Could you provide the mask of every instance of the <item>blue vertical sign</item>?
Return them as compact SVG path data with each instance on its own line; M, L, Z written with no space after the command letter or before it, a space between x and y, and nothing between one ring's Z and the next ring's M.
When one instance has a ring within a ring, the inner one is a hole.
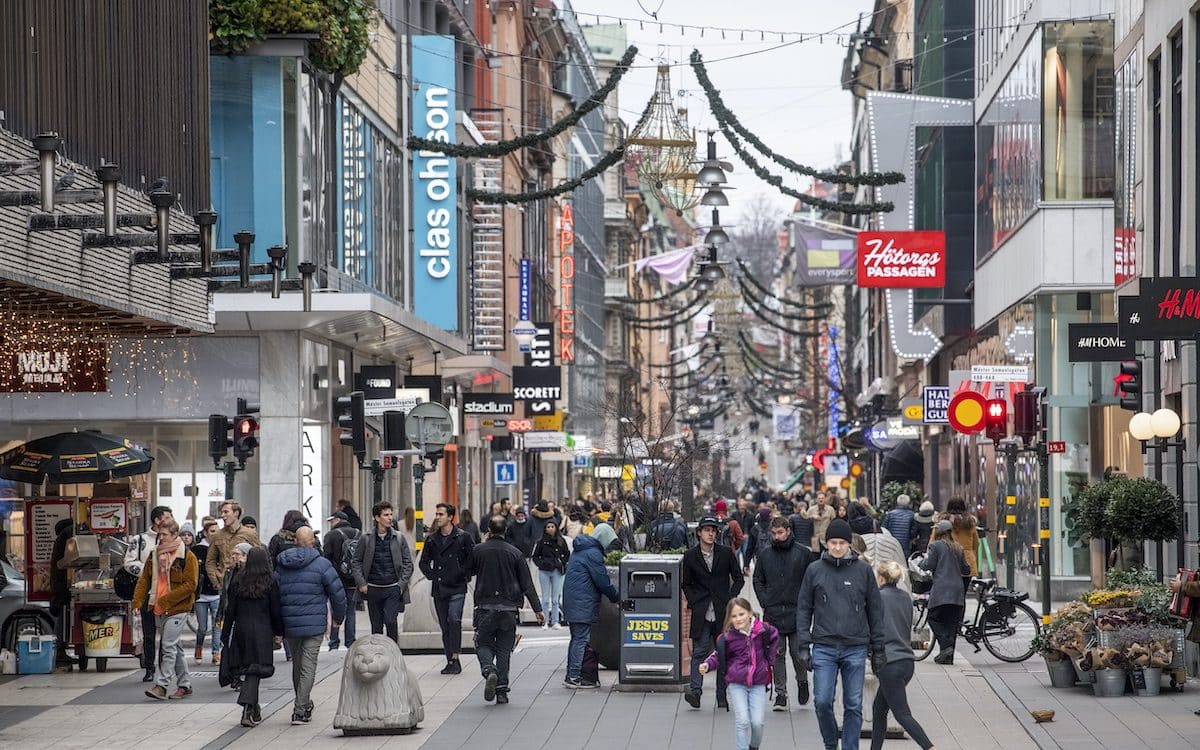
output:
M459 277L456 166L454 159L436 152L418 151L413 156L413 310L416 315L440 328L453 331L458 329L458 295ZM416 35L412 37L412 71L414 87L412 106L413 134L432 140L455 143L456 111L455 88L455 48L452 36Z
M828 374L830 385L829 412L829 420L828 437L833 438L838 438L838 425L840 418L839 400L841 396L842 381L837 346L837 327L830 327L828 331L829 341L829 357Z
M518 321L530 321L531 317L530 303L531 295L531 260L527 258L521 258L519 262L519 310Z

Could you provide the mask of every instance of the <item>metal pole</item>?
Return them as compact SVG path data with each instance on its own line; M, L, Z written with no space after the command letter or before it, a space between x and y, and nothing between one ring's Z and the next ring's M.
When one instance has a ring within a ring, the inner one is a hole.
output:
M1157 481L1161 482L1163 477L1163 458L1165 451L1165 440L1159 439L1156 445L1151 446L1154 453L1154 474ZM1157 575L1159 581L1165 581L1164 543L1161 541L1156 542L1155 557Z
M225 487L224 500L234 500L234 486L237 469L237 464L232 461L227 461L222 464L225 478Z
M1010 589L1015 590L1015 563L1016 501L1017 482L1016 475L1016 465L1018 457L1018 446L1015 440L1006 440L1004 445L1006 484L1005 513L1005 533L1003 554L1005 559L1006 584Z
M1178 511L1178 528L1176 542L1176 564L1178 568L1186 568L1185 557L1185 538L1187 530L1187 520L1184 502L1183 471L1185 440L1181 439L1175 443L1176 451L1175 479Z
M1039 533L1041 548L1042 619L1043 625L1049 624L1051 609L1051 543L1052 539L1051 526L1049 459L1046 440L1041 440L1037 448L1037 455L1039 466Z
M423 505L423 484L426 471L423 456L418 456L413 468L414 493L415 547L419 553L423 548L424 538Z
M383 501L383 483L385 472L379 460L376 459L371 462L370 468L372 479L372 495L374 505Z

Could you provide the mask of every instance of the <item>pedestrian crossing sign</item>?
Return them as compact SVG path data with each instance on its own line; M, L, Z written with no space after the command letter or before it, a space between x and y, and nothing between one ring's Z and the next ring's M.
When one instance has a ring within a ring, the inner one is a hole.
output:
M494 484L499 485L514 485L517 483L516 476L516 462L512 461L496 461L494 464Z

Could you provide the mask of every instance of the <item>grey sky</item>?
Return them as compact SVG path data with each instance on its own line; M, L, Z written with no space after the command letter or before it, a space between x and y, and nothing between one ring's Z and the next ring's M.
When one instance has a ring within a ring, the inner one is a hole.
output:
M686 90L684 102L702 145L704 129L716 127L703 95L686 60L694 47L702 51L710 76L732 112L771 148L802 163L821 168L832 166L839 152L846 157L850 130L851 98L839 85L848 35L855 29L859 13L871 13L873 0L844 0L835 3L810 0L639 0L610 0L571 0L582 25L597 23L589 13L601 13L600 23L611 23L603 14L645 21L624 21L631 42L639 47L638 68L626 74L619 89L622 118L632 126L654 90L654 65L662 60L683 66L672 68L672 90ZM736 222L742 206L756 193L768 194L784 213L796 202L758 179L741 163L718 135L718 154L734 163L730 208L722 212L723 223ZM780 37L747 33L743 42L737 34L727 33L724 40L714 26L811 33L837 30L822 43L815 40L771 50L780 45ZM785 185L803 190L808 181L789 176L763 156L758 162L785 177ZM662 22L709 27L701 38L699 30L664 26L662 32L646 11L655 12ZM759 52L735 60L718 59L749 52Z

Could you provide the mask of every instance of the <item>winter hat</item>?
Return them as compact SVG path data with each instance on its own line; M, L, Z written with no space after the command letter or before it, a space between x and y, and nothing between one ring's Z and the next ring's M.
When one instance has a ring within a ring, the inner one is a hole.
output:
M716 513L725 513L728 509L728 505L725 500L721 499L715 502L713 507Z
M721 524L720 520L712 516L708 516L706 515L699 520L697 527L698 530L707 526L714 528L719 532L721 528Z
M195 537L194 525L190 522L186 521L179 527L179 534L189 534Z
M610 525L606 523L602 523L595 526L590 536L598 541L603 549L607 549L618 537Z
M927 524L932 523L934 515L934 507L931 501L924 501L920 507L916 519L918 522Z
M951 532L952 524L949 520L943 519L936 524L935 529L938 534L945 534Z
M906 494L901 494L896 497L896 504L898 507L902 507L906 508L910 506L911 502L910 496Z
M253 526L257 528L258 525L256 519L252 516L246 516L241 519L241 525L248 525Z
M825 535L826 541L833 539L840 539L848 543L852 542L852 532L848 523L842 519L835 519L829 525Z
M771 509L764 505L759 508L757 512L758 518L762 520L768 519L771 515Z
M248 552L251 550L252 546L249 542L242 542L235 545L235 549L244 555L248 555Z

